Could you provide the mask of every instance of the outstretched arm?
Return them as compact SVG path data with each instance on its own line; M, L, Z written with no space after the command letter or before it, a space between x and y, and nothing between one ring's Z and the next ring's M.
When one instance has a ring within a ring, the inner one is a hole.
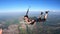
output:
M32 21L28 20L30 21L25 20L27 24L34 24L35 22L35 20L30 20Z
M32 21L25 20L27 24L30 24L31 22Z

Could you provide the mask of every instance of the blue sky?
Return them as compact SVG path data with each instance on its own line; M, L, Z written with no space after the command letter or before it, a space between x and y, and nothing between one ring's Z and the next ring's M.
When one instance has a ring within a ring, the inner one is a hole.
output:
M60 10L60 0L0 0L0 12L13 12L22 11L26 11L30 5L30 11L42 11L49 10L54 11L52 10L59 11L60 11L59 8Z

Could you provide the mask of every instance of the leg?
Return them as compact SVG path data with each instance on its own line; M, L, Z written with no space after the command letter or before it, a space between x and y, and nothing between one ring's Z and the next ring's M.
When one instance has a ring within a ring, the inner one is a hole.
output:
M38 18L38 22L40 22L43 14L43 12L41 12L40 16Z
M46 21L46 20L48 16L48 11L44 12L46 13L43 19L41 19L42 22Z
M44 19L47 19L48 13L48 11L44 12L46 13L44 17Z
M42 11L39 17L40 19L42 17L43 13Z

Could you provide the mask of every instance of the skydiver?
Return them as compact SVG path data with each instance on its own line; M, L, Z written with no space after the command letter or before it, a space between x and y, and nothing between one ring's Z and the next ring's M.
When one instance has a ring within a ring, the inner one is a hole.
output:
M40 14L39 18L31 20L29 18L27 14L26 16L25 14L24 19L27 24L34 24L36 22L42 22L46 21L48 15L48 11L44 12L46 13L43 19L41 19L41 17L43 14L43 12L41 12L41 16Z

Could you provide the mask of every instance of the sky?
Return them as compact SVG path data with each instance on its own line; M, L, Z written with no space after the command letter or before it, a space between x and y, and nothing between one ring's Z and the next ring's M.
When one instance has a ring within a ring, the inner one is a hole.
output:
M23 11L27 11L27 10L30 6L30 11L44 11L48 10L55 11L60 11L60 0L0 0L0 12L18 12L19 10L19 12Z

